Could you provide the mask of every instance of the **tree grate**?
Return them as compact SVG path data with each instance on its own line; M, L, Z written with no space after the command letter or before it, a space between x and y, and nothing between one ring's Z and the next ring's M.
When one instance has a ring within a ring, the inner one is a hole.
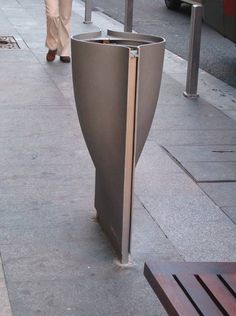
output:
M0 49L20 49L20 47L17 42L15 38L12 36L0 36Z

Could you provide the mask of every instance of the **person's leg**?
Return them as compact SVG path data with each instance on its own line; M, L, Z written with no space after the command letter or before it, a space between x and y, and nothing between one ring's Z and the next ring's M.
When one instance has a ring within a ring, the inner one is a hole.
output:
M61 56L70 56L70 37L71 21L72 1L73 0L59 0L59 12L60 16L59 23L59 37L58 50L58 54ZM69 58L68 61L69 63Z
M46 41L45 45L51 50L53 51L57 50L58 46L58 36L59 16L59 0L45 0L46 15L47 23L47 30Z

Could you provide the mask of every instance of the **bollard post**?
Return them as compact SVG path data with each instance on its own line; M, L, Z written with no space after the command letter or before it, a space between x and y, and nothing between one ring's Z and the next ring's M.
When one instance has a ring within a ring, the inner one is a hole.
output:
M85 19L83 23L86 24L92 24L92 0L85 0Z
M198 97L197 91L198 81L199 61L200 55L201 33L202 20L203 12L203 6L200 4L193 4L192 6L191 21L191 28L189 46L189 54L187 74L186 87L186 91L184 91L184 96L185 96L189 98L193 98L193 99Z
M127 32L132 32L133 20L133 0L125 0L125 16L124 31Z

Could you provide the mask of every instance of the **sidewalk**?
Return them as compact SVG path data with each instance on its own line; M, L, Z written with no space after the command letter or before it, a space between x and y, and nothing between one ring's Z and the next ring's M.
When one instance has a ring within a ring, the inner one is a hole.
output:
M76 316L158 316L166 314L143 276L143 265L146 259L189 261L236 261L236 90L204 72L200 71L199 88L200 98L195 102L183 97L186 74L186 62L166 50L163 80L156 113L150 134L136 169L132 249L132 266L125 269L117 264L111 247L96 221L93 208L94 190L94 168L84 142L78 121L74 102L71 75L71 66L56 61L49 65L45 60L46 51L44 44L46 30L43 0L0 0L0 35L10 35L15 37L21 49L0 50L0 146L1 150L0 163L1 172L0 191L0 316L32 316L36 315L59 316L71 315ZM122 25L99 12L93 12L93 25L83 26L84 7L82 2L74 0L73 15L73 35L83 29L96 28L122 30Z

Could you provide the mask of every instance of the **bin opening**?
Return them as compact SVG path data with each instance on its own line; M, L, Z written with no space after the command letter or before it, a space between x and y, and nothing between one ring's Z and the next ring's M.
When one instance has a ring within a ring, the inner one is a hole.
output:
M150 44L150 42L148 41L135 41L131 40L117 39L92 39L88 41L102 44L109 44L121 46L126 46L132 49L136 49L137 47L141 45Z

